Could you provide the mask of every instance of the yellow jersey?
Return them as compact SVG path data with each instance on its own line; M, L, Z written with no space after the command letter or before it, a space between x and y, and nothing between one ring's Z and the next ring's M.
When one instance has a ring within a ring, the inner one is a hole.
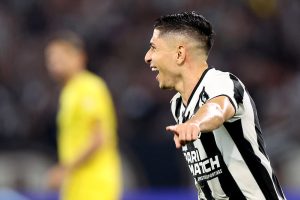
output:
M60 104L57 120L59 132L58 137L58 148L60 163L65 164L73 162L89 144L95 122L99 122L101 127L101 134L103 134L104 142L97 152L93 154L91 158L68 175L62 187L61 196L61 200L115 200L119 199L121 191L121 163L117 147L116 120L115 112L111 97L106 85L101 78L87 71L83 71L68 81L61 92L59 106Z

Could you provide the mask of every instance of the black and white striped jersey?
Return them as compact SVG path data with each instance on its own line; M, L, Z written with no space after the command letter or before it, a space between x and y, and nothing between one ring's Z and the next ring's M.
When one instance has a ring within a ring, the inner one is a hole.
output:
M196 113L199 108L209 100L219 96L228 96L236 111L234 116L217 129L209 133L202 133L200 139L183 146L182 150L191 172L195 180L196 185L199 192L198 199L220 199L241 200L245 199L254 200L281 200L285 198L280 186L270 164L270 162L265 150L264 144L255 106L243 83L235 76L227 72L223 72L209 67L203 74L193 91L186 106L182 102L182 98L178 92L171 100L171 108L173 116L178 124L183 123L189 119Z

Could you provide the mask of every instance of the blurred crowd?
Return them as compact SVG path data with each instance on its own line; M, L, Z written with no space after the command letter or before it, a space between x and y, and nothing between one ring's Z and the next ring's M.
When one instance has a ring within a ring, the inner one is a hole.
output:
M58 103L59 87L49 77L45 67L44 54L45 45L51 34L61 30L73 30L84 38L89 57L89 69L104 78L111 90L118 115L119 126L118 130L120 151L122 155L126 188L162 187L185 186L192 183L180 152L176 150L171 136L165 132L165 126L173 124L169 102L174 92L159 90L155 76L144 62L144 55L148 48L153 29L153 21L160 15L193 10L203 14L213 25L216 35L215 43L209 59L209 64L213 67L234 73L244 82L256 102L270 158L284 187L300 188L300 178L295 175L300 167L300 99L300 0L249 0L245 1L233 0L155 0L149 1L127 0L0 0L0 7L0 187L7 187L43 190L43 177L48 166L56 160L56 132L55 119Z

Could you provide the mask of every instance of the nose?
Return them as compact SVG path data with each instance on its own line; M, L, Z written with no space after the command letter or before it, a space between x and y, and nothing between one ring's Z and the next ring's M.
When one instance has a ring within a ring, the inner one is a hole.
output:
M148 52L146 54L144 59L147 64L150 64L151 63L151 59L150 50L148 50Z

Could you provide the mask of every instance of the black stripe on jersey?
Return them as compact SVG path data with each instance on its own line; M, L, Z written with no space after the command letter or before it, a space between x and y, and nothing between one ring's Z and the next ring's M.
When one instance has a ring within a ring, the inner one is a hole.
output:
M193 113L195 114L198 110L200 105L199 106L200 102L200 98L199 98L195 106Z
M235 181L228 169L223 159L222 155L217 146L214 136L212 132L208 132L201 135L201 141L206 153L208 157L213 157L211 156L219 155L220 160L219 161L221 165L226 167L222 168L223 172L222 174L221 174L217 177L223 190L228 197L233 200L246 200L246 199L242 192ZM207 196L207 194L204 195Z
M178 119L180 115L180 109L182 101L182 98L180 97L176 99L175 106L176 104L175 113L176 119Z
M262 136L262 131L260 126L259 121L255 104L253 100L247 90L247 93L249 97L253 110L254 116L255 125L255 129L257 134L257 139L259 147L260 152L262 152L264 154L267 159L269 159L267 155L265 149L265 145ZM273 173L272 175L272 179L276 188L278 194L284 199L284 195L279 183L275 175Z
M243 87L242 86L237 77L236 77L232 74L229 75L231 80L233 81L234 87L234 97L237 103L238 104L243 103L244 91Z
M267 200L276 200L280 199L278 197L271 178L268 172L265 167L261 164L261 162L260 158L256 156L254 150L253 150L251 145L243 136L243 131L242 127L241 120L237 120L235 121L230 123L225 121L224 125L237 147L249 169L252 175L256 181L262 192Z
M265 156L268 160L269 159L267 155L265 150L265 146L262 136L262 132L259 121L257 113L256 106L253 100L249 94L247 90L247 93L249 97L253 111L254 117L255 126L255 130L257 135L257 139L259 147L260 152L262 152Z

